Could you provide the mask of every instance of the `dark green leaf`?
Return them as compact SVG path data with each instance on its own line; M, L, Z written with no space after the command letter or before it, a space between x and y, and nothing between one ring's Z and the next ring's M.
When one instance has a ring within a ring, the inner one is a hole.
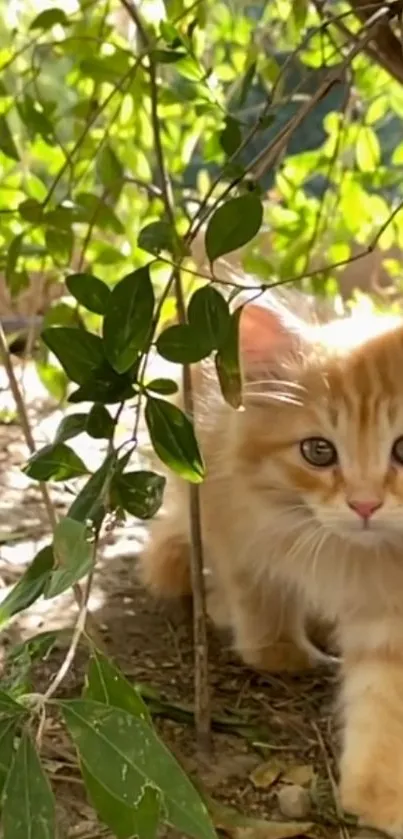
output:
M110 439L114 432L115 424L113 419L107 409L101 404L96 403L92 407L87 419L86 430L89 435L96 439Z
M159 458L175 472L191 482L199 483L203 480L205 472L203 460L199 450L192 423L180 409L169 403L159 399L148 397L145 410L145 417L152 445Z
M241 247L250 241L258 232L261 226L263 218L263 207L259 198L254 193L247 193L239 197L228 200L215 211L209 220L206 233L205 242L208 257L211 263L221 256Z
M117 839L132 839L132 837L141 837L141 839L154 839L157 829L160 816L160 793L153 787L145 785L134 807L130 807L114 796L90 773L85 763L81 762L81 771L90 800L99 817L113 832Z
M55 821L55 804L53 794L48 780L44 772L35 748L28 733L23 732L11 769L7 778L4 791L2 817L4 839L50 839L54 839L56 826Z
M2 794L7 777L13 760L14 752L14 740L16 735L17 721L15 718L9 717L8 718L0 719L0 795Z
M15 161L19 161L20 157L15 143L10 130L5 116L0 114L0 149L4 155L10 158Z
M56 263L64 266L69 264L72 252L74 240L73 234L71 229L64 229L48 228L45 232L45 238L46 246L50 255L53 257Z
M133 471L116 477L112 484L112 488L113 496L118 505L135 517L142 519L149 519L156 515L162 504L165 484L165 478L155 473L147 471Z
M63 443L72 438L86 431L87 415L84 413L78 413L65 416L62 420L56 432L55 439L55 443Z
M255 74L256 70L256 62L252 62L247 69L243 78L238 101L238 106L241 107L244 105L247 98L254 79Z
M228 156L232 156L238 149L242 141L242 135L239 122L235 119L229 116L226 120L225 128L220 135L220 144L223 150Z
M70 507L68 513L68 518L81 522L98 520L99 517L108 501L108 490L109 484L116 462L116 454L114 453L107 457L103 463L87 482Z
M28 678L33 664L37 659L45 660L55 645L59 632L55 631L51 631L41 633L18 644L12 647L7 655L4 669L4 673L1 683L4 689L16 699L17 699L33 691Z
M0 625L2 625L14 615L29 607L33 603L40 597L44 590L50 575L54 562L53 552L51 546L46 546L37 553L31 564L0 605Z
M66 724L78 750L81 759L90 773L112 795L129 807L134 808L145 787L150 786L162 792L163 819L183 833L199 839L215 839L215 833L205 806L187 777L147 722L122 710L99 703L82 700L69 700L61 703Z
M185 49L179 50L167 50L158 49L153 51L154 60L160 63L166 64L175 63L185 57L187 53Z
M44 447L30 458L23 469L24 473L29 477L41 481L61 481L86 474L88 470L83 462L75 452L62 442Z
M83 385L95 372L101 365L104 359L103 346L101 338L83 329L77 329L62 326L43 329L42 338L46 345L54 354L71 380Z
M67 517L59 522L55 528L53 542L53 550L56 566L52 573L46 589L46 599L50 599L62 593L88 573L94 563L94 546L88 540L88 534L87 527L82 523Z
M208 285L198 290L192 295L188 308L188 319L190 328L209 349L210 353L213 349L218 349L226 338L229 329L230 319L230 313L228 304L218 290Z
M102 315L106 313L110 300L110 291L107 285L95 276L89 274L77 273L69 276L66 280L66 285L71 295L82 305L87 309L92 312Z
M104 362L100 367L96 369L88 379L75 391L70 395L68 401L72 403L76 403L84 401L95 402L112 405L130 398L134 395L133 387L130 374L125 374L119 375L111 366L108 362Z
M165 250L174 255L183 256L188 252L182 240L178 236L172 225L164 221L157 221L149 224L140 232L138 239L138 245L144 250L154 255L158 255L161 251Z
M105 353L112 366L119 373L123 373L131 368L136 361L139 352L143 350L149 337L152 326L154 303L154 294L148 267L143 267L123 278L112 290L110 301L107 312L104 319L103 330Z
M33 198L29 198L18 205L18 210L22 218L26 220L35 224L39 224L41 222L43 215L43 208L41 203Z
M30 30L39 29L46 31L58 24L64 26L69 26L69 21L65 12L59 8L50 8L43 11L35 17L30 26Z
M163 378L156 378L146 384L146 389L162 395L173 395L178 391L178 387L177 383L172 380Z
M23 234L19 234L13 238L8 248L6 266L6 279L9 285L15 274L17 263L21 252L23 241Z
M223 396L227 403L235 408L239 408L242 404L242 382L240 369L239 350L239 323L242 312L242 307L240 307L231 315L230 325L225 342L220 348L215 357L215 362L221 390Z
M176 363L195 363L201 360L210 354L211 350L210 346L205 340L205 336L200 332L199 334L190 326L186 324L177 324L169 327L162 332L158 338L156 344L157 349L160 355L169 361Z
M118 708L122 709L151 724L151 718L147 707L136 688L130 684L119 669L107 658L96 649L91 654L84 695L85 699L92 700Z

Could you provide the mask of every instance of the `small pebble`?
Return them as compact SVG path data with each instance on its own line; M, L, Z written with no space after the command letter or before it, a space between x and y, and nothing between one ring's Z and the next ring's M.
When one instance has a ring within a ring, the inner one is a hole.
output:
M286 785L281 788L277 794L278 805L282 815L291 819L304 819L309 815L311 808L310 796L308 790L298 785Z

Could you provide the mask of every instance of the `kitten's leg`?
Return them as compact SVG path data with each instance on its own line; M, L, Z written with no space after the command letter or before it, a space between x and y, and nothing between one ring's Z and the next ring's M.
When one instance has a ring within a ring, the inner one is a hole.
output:
M342 692L344 723L343 749L341 761L341 799L343 807L361 818L362 822L394 835L403 836L403 617L400 625L396 626L396 620L385 620L376 625L360 626L358 644L353 642L355 627L350 628L351 635L344 653L344 683Z
M303 622L300 618L300 607L295 596L278 585L273 583L263 592L250 589L250 580L237 580L237 586L232 585L228 597L231 607L235 647L246 664L255 668L275 672L285 671L297 672L319 664L304 646L303 633Z
M138 576L145 587L149 589L154 596L164 598L178 598L191 594L190 557L190 548L188 535L184 526L186 511L182 514L168 515L153 524L148 544L138 560Z

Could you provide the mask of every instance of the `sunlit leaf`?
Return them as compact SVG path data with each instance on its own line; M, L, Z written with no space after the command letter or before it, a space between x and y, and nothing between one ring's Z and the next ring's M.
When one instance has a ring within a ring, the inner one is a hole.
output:
M263 207L259 198L254 193L247 193L241 196L229 200L220 206L213 214L209 220L206 232L205 243L208 257L211 263L221 256L239 248L248 243L258 232L261 226L263 218Z
M112 366L119 373L123 373L131 368L137 359L139 353L144 347L150 334L152 323L154 304L154 293L148 267L143 267L123 278L113 289L103 325L103 336L105 352Z
M118 505L135 517L142 519L149 519L156 515L162 504L165 484L165 478L153 472L140 470L118 475L112 484L113 495Z
M79 456L71 449L63 443L56 443L44 447L29 459L23 470L28 477L40 481L61 481L86 474L89 471Z
M53 547L53 552L55 560L55 567L46 588L46 599L50 599L62 593L87 574L93 565L94 557L94 546L88 540L88 531L84 524L66 516L59 522L54 530Z
M381 151L378 138L374 130L369 126L362 126L359 130L356 145L356 158L359 169L363 172L373 172L379 164Z
M153 397L148 397L145 409L145 417L150 438L154 449L159 458L174 471L191 482L198 483L202 481L205 473L203 460L197 442L192 424L183 412L174 405Z
M44 772L34 745L29 734L24 730L7 779L4 790L2 814L3 834L4 839L52 839L55 835L55 804L53 794L48 780Z
M104 282L90 274L78 273L67 276L66 285L71 295L82 305L87 309L92 312L102 315L106 313L110 300L110 290Z
M60 702L67 727L73 739L81 759L92 776L127 807L134 807L148 785L162 792L163 821L174 826L180 831L197 839L215 839L215 834L207 810L188 778L146 721L123 710L92 701L80 700Z
M14 615L29 607L40 597L44 590L48 581L54 562L53 552L51 546L47 546L38 552L33 560L23 575L0 604L0 626L7 621Z

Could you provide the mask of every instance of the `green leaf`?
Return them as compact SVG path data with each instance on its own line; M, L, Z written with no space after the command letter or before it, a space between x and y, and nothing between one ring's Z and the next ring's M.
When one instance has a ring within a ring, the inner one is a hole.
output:
M14 700L13 698L3 691L0 691L0 715L1 719L10 718L10 717L15 718L26 715L26 708L22 705Z
M5 116L0 114L0 149L4 155L10 158L15 161L19 162L20 158L17 148L11 133Z
M237 409L242 405L242 383L240 367L239 336L239 324L242 311L242 307L239 307L231 316L229 329L224 343L222 344L215 357L215 364L222 394L227 403Z
M30 25L30 30L40 29L46 31L50 29L57 24L63 26L69 26L70 24L65 12L59 8L51 8L45 10L36 16Z
M110 363L118 373L123 373L131 368L136 361L139 352L143 350L150 335L152 326L154 303L154 294L148 267L143 267L123 278L113 289L103 325L103 333L105 352Z
M17 725L17 719L10 717L8 718L0 719L0 795L2 794L7 777L13 760L14 752L14 740L16 735Z
M7 622L11 617L32 605L42 594L48 581L54 562L53 550L51 546L46 546L38 552L33 560L23 575L15 585L0 605L0 626Z
M263 207L259 198L253 193L248 193L241 196L228 200L215 211L209 220L206 232L205 244L208 257L211 263L221 256L241 247L250 241L258 232L261 226L263 218Z
M53 542L53 550L56 566L52 573L46 589L46 599L50 599L60 594L77 582L90 571L94 561L94 546L88 540L88 530L84 524L66 516L55 527Z
M72 252L74 240L72 229L63 229L47 228L45 232L45 240L47 249L49 253L54 259L57 264L65 266L69 264Z
M157 221L149 224L141 230L138 239L138 246L144 250L154 255L158 255L161 251L165 250L172 254L184 255L185 251L184 247L177 235L175 230L168 222L162 221Z
M381 152L378 138L374 130L368 126L362 126L358 133L356 145L356 159L359 169L363 172L374 172L380 163Z
M112 437L115 427L115 422L106 408L101 404L96 403L92 407L87 419L86 428L88 434L96 439L109 439Z
M138 690L130 684L119 669L106 657L99 651L94 649L90 659L84 695L85 699L92 700L124 710L152 725L152 721L147 707Z
M57 358L70 379L79 384L84 384L95 372L101 365L104 359L103 345L100 337L85 330L62 326L60 327L50 327L43 330L42 338L47 347L52 351Z
M60 703L67 727L79 753L81 759L92 776L107 789L110 794L129 807L135 808L140 796L144 793L144 788L148 786L162 791L163 819L180 831L197 839L215 839L215 833L206 808L186 775L147 722L123 710L84 700L71 700Z
M81 762L81 770L85 785L91 802L100 819L112 830L117 839L132 839L132 837L141 837L141 839L154 839L157 831L160 814L160 793L151 786L145 785L134 807L130 807L114 796L90 773L85 763Z
M69 381L64 371L58 367L49 363L38 360L36 362L36 369L40 380L53 398L58 402L62 402L65 400L68 390Z
M28 477L40 481L62 481L88 473L88 470L79 456L71 449L63 443L58 443L46 446L32 456L22 470Z
M159 458L176 473L193 483L199 483L203 480L205 472L203 460L199 450L192 423L180 409L170 403L148 396L145 409L145 417L150 438L154 449Z
M43 215L43 208L41 203L35 199L31 198L25 200L19 204L18 209L19 213L23 219L35 224L39 224L41 222Z
M72 438L86 431L87 415L84 413L78 413L64 416L56 432L55 439L55 443L63 443Z
M220 144L223 150L229 157L235 154L242 141L242 135L240 125L238 121L229 115L226 120L225 128L220 135Z
M178 392L178 384L172 380L163 378L158 378L152 380L146 384L146 389L162 395L172 395Z
M112 483L112 487L113 497L117 504L132 515L140 519L145 520L151 518L156 515L162 504L165 484L165 478L153 472L147 471L134 471L117 476Z
M101 280L91 274L77 273L67 277L66 281L66 285L71 295L82 305L88 310L97 314L104 315L109 305L111 292L107 285Z
M13 238L8 247L6 266L6 278L8 285L15 275L17 263L20 255L23 243L23 234L19 234Z
M229 329L230 321L230 313L228 304L218 290L209 285L197 290L192 296L188 308L188 319L191 330L199 336L200 341L203 341L209 348L210 353L213 349L218 349L225 340Z
M54 797L48 780L44 772L34 745L28 733L23 733L4 788L2 818L4 839L53 839L56 830Z
M132 382L132 376L135 377L133 372L130 376L128 373L120 375L114 370L108 362L104 362L100 367L95 370L92 374L77 390L70 394L68 401L71 403L76 403L84 401L95 402L112 405L124 401L133 397L134 393Z
M196 335L193 328L187 324L177 324L169 327L163 331L157 339L156 346L159 354L164 358L173 363L195 363L201 360L210 354L211 350L209 344L204 341L204 335L200 333Z
M68 517L77 521L82 522L88 521L93 522L98 519L108 501L108 491L110 480L114 470L116 462L116 452L108 456L100 467L91 477L77 496L68 511Z

